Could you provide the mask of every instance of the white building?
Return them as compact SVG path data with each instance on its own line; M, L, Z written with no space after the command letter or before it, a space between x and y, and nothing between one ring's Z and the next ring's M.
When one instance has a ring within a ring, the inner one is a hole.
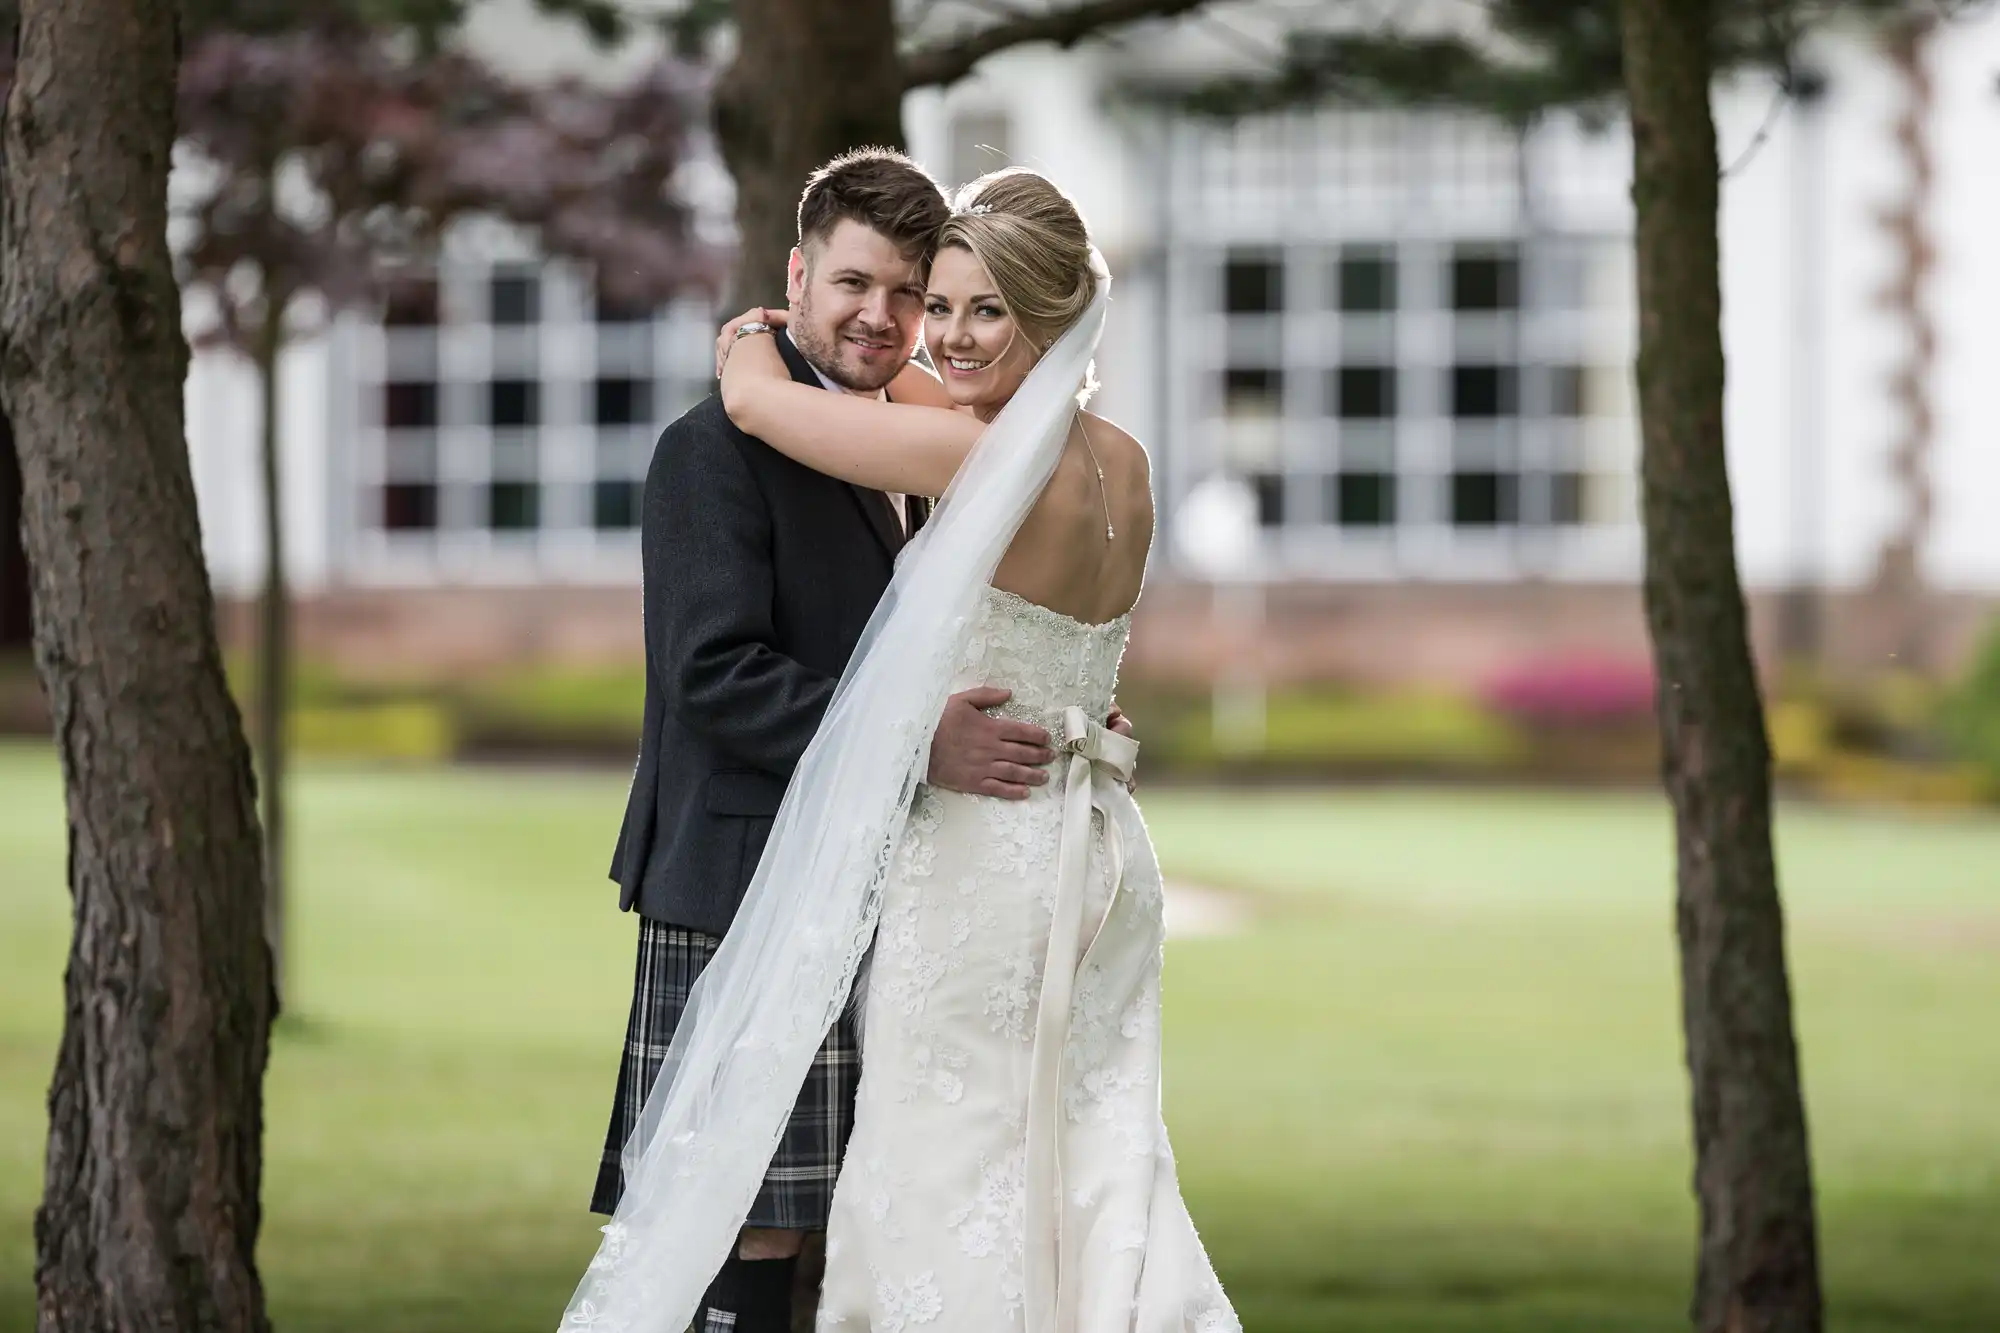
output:
M952 183L1007 162L1041 169L1077 197L1118 277L1100 407L1150 443L1157 463L1164 537L1134 663L1196 675L1216 666L1206 607L1172 553L1174 514L1193 486L1217 471L1242 479L1257 500L1256 574L1274 589L1266 662L1277 673L1465 677L1521 656L1570 650L1640 654L1628 143L1623 132L1556 116L1524 136L1474 118L1329 109L1222 126L1175 118L1130 93L1224 58L1196 25L1133 42L1006 52L951 89L910 95L904 110L913 153ZM2000 134L2000 15L1944 29L1913 77L1861 32L1826 36L1809 54L1825 85L1817 98L1784 102L1761 76L1719 87L1729 442L1740 567L1760 609L1784 589L1811 588L1833 654L1865 665L1905 642L1907 607L1866 595L1886 546L1907 528L1912 493L1893 473L1899 439L1923 428L1933 514L1916 532L1936 652L1955 657L2000 587L2000 329L2000 180L1990 148ZM659 427L707 391L711 315L690 308L634 319L595 308L586 279L497 233L469 235L442 271L435 298L292 349L284 366L286 506L309 653L469 664L520 656L619 657L638 651L636 490ZM189 381L189 429L212 569L224 595L249 595L259 579L255 393L243 365L204 355ZM1913 250L1887 216L1913 206L1935 254L1923 297L1936 340L1924 353L1909 311L1887 297ZM592 58L525 19L495 22L483 39L527 68L551 68ZM1899 132L1912 126L1930 161L1927 181Z

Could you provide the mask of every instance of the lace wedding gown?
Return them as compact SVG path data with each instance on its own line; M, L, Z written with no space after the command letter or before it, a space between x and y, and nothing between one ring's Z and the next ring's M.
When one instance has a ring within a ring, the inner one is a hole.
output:
M1160 1110L1161 877L1139 810L1124 785L1136 746L1096 725L1109 709L1130 618L1091 627L998 589L984 590L951 688L993 685L1013 691L1002 713L1047 727L1063 752L1047 784L1020 803L920 788L887 881L864 1001L864 1056L855 1127L832 1204L819 1333L1208 1333L1239 1328L1185 1211Z

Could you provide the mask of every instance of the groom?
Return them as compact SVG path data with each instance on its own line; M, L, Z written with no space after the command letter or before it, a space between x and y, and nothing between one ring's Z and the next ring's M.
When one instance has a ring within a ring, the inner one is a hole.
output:
M716 951L752 878L790 776L823 718L838 680L892 574L895 556L927 515L927 501L862 489L811 471L734 427L712 395L665 429L648 472L641 528L647 676L641 751L610 873L621 887L620 908L640 914L634 999L592 1211L612 1214L624 1187L620 1159L698 975ZM839 157L811 176L798 207L798 243L788 266L789 334L778 341L795 380L831 391L880 395L911 355L920 329L930 241L949 214L939 185L902 154L870 148ZM860 1056L850 1017L842 1017L816 1058L733 1255L708 1290L693 1333L789 1333L794 1270L807 1232L825 1229L839 1162L851 1127ZM949 699L934 736L927 782L956 791L1023 800L1054 757L1045 730L983 713L1008 698L1002 690L972 690Z

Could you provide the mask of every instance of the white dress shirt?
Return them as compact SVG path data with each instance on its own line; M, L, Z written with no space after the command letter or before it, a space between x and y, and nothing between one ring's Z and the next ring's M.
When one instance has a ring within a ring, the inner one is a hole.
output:
M908 536L908 518L906 496L896 492L883 492L888 496L899 528ZM854 392L831 379L807 358L807 363L824 387L831 392L850 394ZM879 400L886 401L886 390L876 390L871 396ZM784 335L789 339L789 331Z

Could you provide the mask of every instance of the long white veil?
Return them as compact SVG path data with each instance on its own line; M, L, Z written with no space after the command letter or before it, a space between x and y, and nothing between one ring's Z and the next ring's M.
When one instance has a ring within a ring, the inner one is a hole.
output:
M562 1321L566 1333L682 1333L737 1238L818 1047L846 1003L877 924L884 879L945 702L959 649L986 584L1059 460L1104 323L1110 276L1093 250L1098 289L1087 311L1040 360L973 449L931 519L905 551L784 797L758 868L725 940L696 985L623 1158L626 1192Z

